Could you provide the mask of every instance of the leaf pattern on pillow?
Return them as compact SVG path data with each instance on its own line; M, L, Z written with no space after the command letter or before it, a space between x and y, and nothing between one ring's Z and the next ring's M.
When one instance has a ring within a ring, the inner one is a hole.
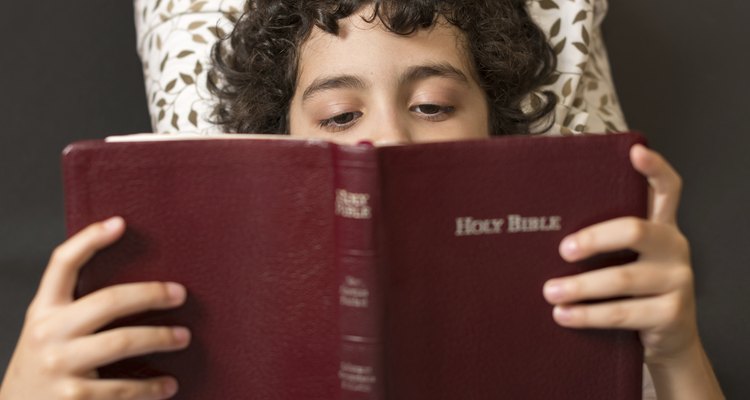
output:
M192 0L134 0L136 21L138 50L142 62L149 109L153 131L163 133L215 133L220 130L212 122L213 100L206 87L210 62L210 50L217 39L225 36L244 9L244 0L226 0L198 1Z
M554 92L559 100L555 115L554 126L545 133L566 135L587 132L610 132L628 130L616 93L612 79L609 63L600 28L608 8L607 0L527 0L527 7L532 17L543 31L548 35L550 42L558 57L558 73L539 91L548 90ZM528 102L529 107L536 107L533 99Z
M213 102L206 86L210 69L210 49L218 38L225 37L245 8L245 0L134 0L139 54L142 61L153 131L165 133L193 132L206 133L219 133L220 128L211 123ZM555 122L547 134L574 134L584 132L602 132L623 131L627 128L612 81L609 63L601 34L600 25L607 10L607 0L527 0L527 7L532 17L547 35L558 58L558 72L537 92L529 95L525 106L532 108L543 106L540 91L549 90L558 95L559 103L555 111Z

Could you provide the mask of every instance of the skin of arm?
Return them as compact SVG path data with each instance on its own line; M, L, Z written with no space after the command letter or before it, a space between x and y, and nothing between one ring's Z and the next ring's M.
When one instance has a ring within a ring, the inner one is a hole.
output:
M689 243L676 225L676 215L682 184L680 176L659 154L640 145L631 147L630 157L634 168L648 179L651 193L648 219L630 217L611 220L585 228L563 239L560 245L560 255L569 262L578 261L598 253L629 248L640 253L639 259L632 263L548 281L544 287L545 298L554 306L553 317L560 326L575 328L606 328L638 330L645 350L645 361L652 375L658 398L662 400L725 399L699 338L696 320L693 275L690 263ZM583 300L630 297L623 300L615 300L592 305L577 305Z

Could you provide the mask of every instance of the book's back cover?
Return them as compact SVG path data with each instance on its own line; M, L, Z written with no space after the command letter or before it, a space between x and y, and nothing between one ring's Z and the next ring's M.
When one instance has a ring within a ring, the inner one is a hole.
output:
M186 305L177 310L150 313L121 321L118 324L188 325L194 337L188 350L131 359L102 369L103 376L136 377L170 374L180 379L180 399L336 399L339 394L338 369L339 358L337 276L333 268L333 176L330 145L325 143L251 140L219 140L137 143L80 142L65 150L63 159L67 223L69 236L91 223L113 215L124 216L128 228L120 240L97 254L81 271L77 295L81 296L114 283L150 281L176 281L185 285L189 294Z
M616 254L586 263L567 264L558 254L558 245L564 236L591 224L626 215L644 217L647 210L647 187L645 179L633 169L628 157L630 146L643 140L639 135L627 134L568 138L518 138L386 148L380 152L381 210L381 234L379 241L385 317L383 333L385 384L388 399L641 399L642 350L635 332L567 329L559 326L552 320L552 308L541 295L545 280L631 260L627 255Z

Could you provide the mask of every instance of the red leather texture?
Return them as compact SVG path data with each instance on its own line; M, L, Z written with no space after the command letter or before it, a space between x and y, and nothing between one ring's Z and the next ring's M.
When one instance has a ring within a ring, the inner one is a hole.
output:
M333 176L330 146L281 141L222 140L144 143L120 143L84 142L69 149L64 158L66 205L70 234L90 223L112 215L123 215L128 225L124 238L95 256L82 270L78 287L80 296L116 282L175 281L186 285L189 297L186 306L175 312L154 312L121 323L184 325L190 328L194 337L188 350L129 360L101 370L103 376L150 376L168 372L180 381L179 399L335 399L339 395L338 368L339 355L337 274L334 268L333 227Z
M621 254L569 266L557 255L557 245L566 234L593 223L624 215L646 215L646 181L632 169L627 155L631 144L642 141L641 136L625 134L560 138L506 138L377 148L379 167L379 207L372 210L376 229L373 243L383 312L379 339L384 376L378 376L381 394L372 398L409 399L640 399L642 352L634 332L570 330L556 326L541 291L545 279L627 261ZM181 387L180 399L340 399L341 334L334 209L336 182L334 161L340 146L318 142L232 139L135 143L78 142L67 149L63 158L68 233L72 235L90 223L114 215L124 216L129 226L122 240L97 254L82 270L77 291L79 296L115 283L159 280L185 283L189 293L188 303L178 311L154 312L121 320L118 324L187 325L194 334L188 350L131 359L102 369L103 376L150 376L165 373L178 377ZM511 215L561 217L561 230L456 236L456 218L497 219Z
M645 216L647 204L646 180L632 168L628 155L630 147L643 139L633 134L602 136L514 138L382 149L380 160L382 214L381 247L385 309L384 331L386 398L391 399L580 399L636 400L641 398L642 350L635 332L576 330L560 327L551 319L552 307L542 298L543 283L550 278L579 273L589 269L628 261L627 254L610 254L585 263L569 264L558 255L558 245L564 236L592 224L624 215ZM509 232L509 215L561 217L560 231ZM472 217L476 220L505 218L502 234L456 236L456 219L460 217Z

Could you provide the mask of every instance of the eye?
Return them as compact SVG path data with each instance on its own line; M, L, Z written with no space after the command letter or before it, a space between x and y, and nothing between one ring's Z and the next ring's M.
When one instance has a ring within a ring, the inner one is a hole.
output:
M438 105L432 104L422 104L424 105L419 105L415 107L414 106L414 111L424 114L429 115L431 115L439 113L442 109L443 108Z
M435 104L420 104L410 108L410 111L414 112L418 114L423 118L432 121L440 121L446 119L449 115L455 111L455 108L451 106L443 106Z
M325 128L337 131L343 130L348 128L354 124L363 114L362 112L348 112L346 113L339 114L330 118L319 121L319 125L321 128Z

